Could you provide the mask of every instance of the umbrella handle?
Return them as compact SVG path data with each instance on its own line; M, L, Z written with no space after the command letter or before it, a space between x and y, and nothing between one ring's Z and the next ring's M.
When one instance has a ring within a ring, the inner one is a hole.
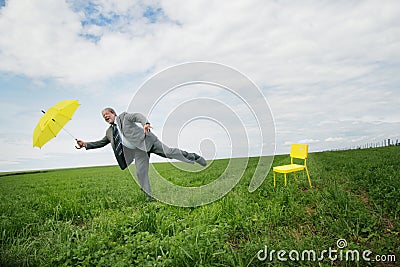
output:
M76 150L77 149L81 149L83 147L75 145ZM75 138L75 141L77 141L79 140Z

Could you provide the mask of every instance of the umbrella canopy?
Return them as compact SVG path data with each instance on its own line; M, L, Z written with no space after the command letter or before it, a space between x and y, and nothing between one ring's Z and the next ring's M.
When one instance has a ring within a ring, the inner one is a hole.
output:
M55 137L58 133L72 117L74 113L80 104L79 104L77 100L65 100L56 104L47 110L47 112L42 111L44 114L40 119L34 131L33 136L33 146L41 148L45 144L50 140Z

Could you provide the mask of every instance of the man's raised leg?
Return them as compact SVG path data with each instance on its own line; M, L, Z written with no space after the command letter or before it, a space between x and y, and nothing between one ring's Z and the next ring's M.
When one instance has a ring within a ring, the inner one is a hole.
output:
M176 159L183 162L192 163L196 162L203 166L206 166L207 164L204 158L200 156L195 153L189 153L185 151L181 150L177 148L171 148L162 143L160 140L156 140L153 145L152 149L149 152L154 153L160 156L172 159Z

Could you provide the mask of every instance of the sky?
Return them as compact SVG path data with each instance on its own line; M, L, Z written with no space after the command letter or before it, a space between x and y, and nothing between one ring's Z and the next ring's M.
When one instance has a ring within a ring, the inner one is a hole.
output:
M77 99L81 105L65 128L76 137L86 141L102 139L107 127L99 112L105 107L112 106L119 112L126 111L135 95L149 78L169 67L189 62L213 62L227 66L247 76L261 91L273 117L274 125L262 125L275 133L268 145L274 144L274 154L288 154L291 143L309 143L311 152L345 148L400 138L400 2L396 0L374 1L281 1L235 0L227 2L202 0L185 1L75 0L0 0L0 82L2 114L0 118L0 171L12 171L108 165L117 164L110 147L89 151L74 149L74 139L63 132L40 149L32 146L32 133L44 110L63 99ZM208 121L176 125L182 132L181 140L177 144L183 148L205 154L207 158L226 156L231 144L224 138L229 127ZM187 99L210 98L219 100L234 109L241 109L231 94L216 99L215 87L199 86L187 90L192 93ZM157 124L166 118L162 107L158 107L161 112L152 114L153 131L161 137L165 126ZM180 95L168 95L171 99L165 107L180 108L185 102L178 102ZM250 132L260 130L251 123L238 125ZM152 156L152 161L161 160ZM253 146L249 151L256 153Z

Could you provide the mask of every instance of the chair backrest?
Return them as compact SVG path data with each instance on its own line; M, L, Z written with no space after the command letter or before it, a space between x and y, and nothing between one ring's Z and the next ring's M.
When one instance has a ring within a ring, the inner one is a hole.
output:
M308 144L292 144L290 153L290 157L293 158L303 159L307 159L308 155Z

